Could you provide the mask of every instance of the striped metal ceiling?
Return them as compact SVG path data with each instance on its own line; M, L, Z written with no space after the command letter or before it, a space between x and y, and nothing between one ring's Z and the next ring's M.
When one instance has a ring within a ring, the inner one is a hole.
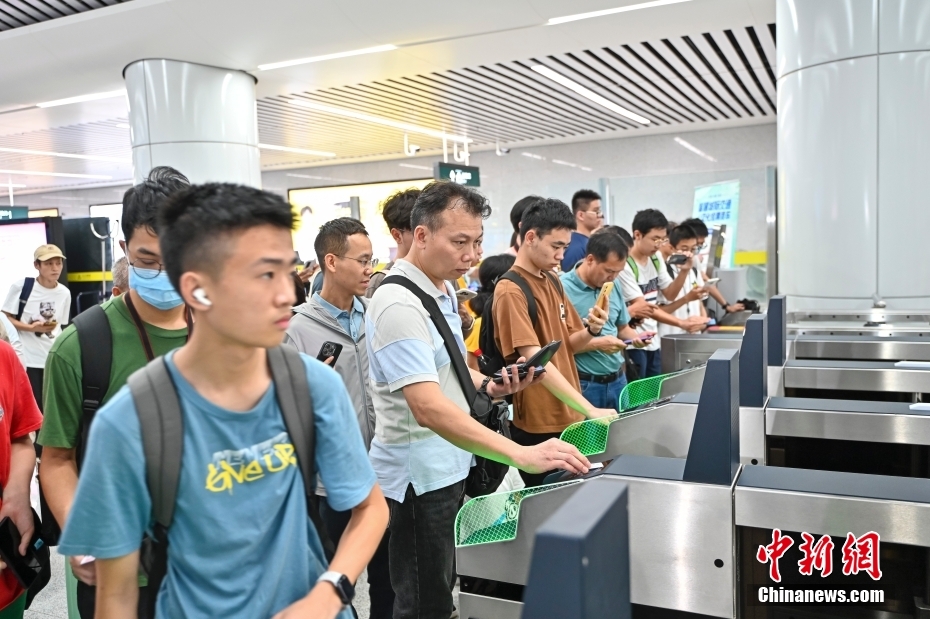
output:
M775 25L762 30L749 27L538 57L259 99L257 107L260 143L336 153L335 157L262 150L262 169L285 169L320 163L340 163L374 158L403 157L405 130L293 104L302 101L422 127L439 133L467 135L474 148L531 144L537 141L628 135L644 126L589 100L532 70L534 65L544 65L610 101L649 119L652 126L680 126L682 130L699 129L702 123L737 122L775 117ZM123 118L53 129L0 138L0 147L100 155L129 158L129 133ZM45 157L0 152L0 169L43 169L68 172L79 169L118 177L126 169L120 164ZM442 151L440 138L408 131L408 139L425 153ZM30 179L29 186L74 185L78 179ZM0 0L0 4L24 4L26 0Z
M258 103L259 126L263 142L337 153L339 159L402 154L403 130L299 106L302 100L470 137L476 147L638 130L642 126L599 105L531 70L532 65L543 65L661 126L775 116L774 23L763 33L751 27L487 65L262 99ZM408 137L425 151L442 147L438 138L410 133ZM263 155L263 164L269 167L293 165L293 155L271 161Z
M0 0L0 32L89 11L129 1L130 0Z

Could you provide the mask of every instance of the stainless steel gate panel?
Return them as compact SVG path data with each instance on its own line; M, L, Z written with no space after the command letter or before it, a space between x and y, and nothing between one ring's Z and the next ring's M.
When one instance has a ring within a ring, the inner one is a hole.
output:
M794 388L921 393L930 392L930 370L920 369L899 368L892 362L825 361L821 360L789 360L784 367L784 388Z
M767 436L786 436L917 445L930 445L930 415L912 412L907 403L823 400L803 398L773 398L767 409L765 419Z

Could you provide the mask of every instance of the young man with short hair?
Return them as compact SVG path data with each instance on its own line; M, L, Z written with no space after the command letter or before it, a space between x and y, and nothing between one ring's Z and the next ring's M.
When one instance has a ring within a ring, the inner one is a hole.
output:
M42 419L34 398L27 374L11 346L6 342L0 341L0 423L0 486L2 493L0 500L0 521L8 516L22 537L18 550L23 555L30 544L34 530L34 520L30 498L30 487L36 461L36 455L30 433L39 429ZM21 619L26 604L26 594L11 570L0 562L0 616Z
M645 345L638 339L638 333L628 324L630 319L619 285L612 288L607 300L607 319L599 335L581 350L575 350L575 357L582 394L594 407L619 409L620 394L627 382L624 372L624 341L632 340L634 346L641 347ZM614 281L625 267L628 251L625 243L619 235L610 230L601 229L593 233L587 245L587 255L573 270L559 276L569 299L579 315L588 315L599 299L603 286Z
M706 317L706 311L702 302L707 293L704 283L703 276L696 265L688 271L685 282L675 299L670 300L661 292L660 297L662 310L680 319L684 320L694 316ZM666 261L674 254L694 255L698 238L696 233L689 225L681 224L671 228L669 235L669 242L662 246L660 250ZM686 331L676 326L659 323L658 328L660 338L672 334L686 333ZM681 270L679 266L671 265L666 262L666 268L670 277L677 277Z
M523 242L511 271L524 280L536 301L537 321L533 321L529 313L527 296L518 284L508 279L501 279L496 286L492 308L495 338L498 349L509 363L518 357L530 357L551 341L559 340L563 343L548 364L539 385L531 387L515 395L513 401L514 417L511 424L511 438L518 444L532 446L558 437L567 426L584 419L616 414L614 408L600 408L587 401L580 392L580 383L573 354L594 349L602 344L594 341L599 336L608 315L598 308L591 308L585 325L566 295L558 279L552 272L558 265L570 240L575 221L569 208L561 201L552 198L539 200L524 212L520 233ZM541 484L548 471L534 472L520 471L527 487ZM604 348L613 351L610 340L605 340Z
M337 360L325 360L339 375L349 393L367 453L375 430L375 414L372 402L364 316L368 302L364 295L372 275L372 245L366 229L360 221L349 218L338 218L323 224L315 240L315 249L319 265L327 274L321 291L305 303L296 307L284 340L311 357L318 357L325 342L332 342L343 346ZM372 619L392 619L394 597L388 564L388 534L384 537L367 569ZM329 505L323 484L318 484L316 491L320 502L320 513L330 539L338 544L350 520L351 511L336 511Z
M657 304L659 291L667 298L676 298L685 281L692 264L690 255L675 278L670 277L659 250L662 245L668 242L667 235L668 221L662 213L654 209L646 209L636 213L632 225L634 241L626 267L619 277L624 299L634 319L642 319L636 330L640 333L658 333L657 322L678 326L688 332L698 331L707 322L706 318L694 317L683 320L664 312ZM630 358L636 365L642 379L661 374L660 338L656 335L646 347L629 351Z
M276 195L249 187L227 184L203 184L178 193L160 210L158 226L163 260L172 285L193 310L196 326L188 343L156 362L165 364L177 391L183 418L182 458L173 519L168 533L168 569L157 599L157 616L296 619L302 617L350 619L351 587L374 553L387 525L387 510L362 442L351 401L336 372L313 359L302 356L313 409L315 464L334 510L354 512L328 569L316 530L310 524L303 478L279 401L268 363L270 349L281 345L290 317L295 292L291 275L296 260L292 240L294 216L290 205ZM153 516L139 418L131 391L125 386L96 416L75 500L62 538L60 552L97 556L97 619L135 618L141 540Z
M709 230L704 222L698 218L691 218L682 222L682 225L687 225L691 227L697 235L696 251L700 252L704 247L706 240L709 235ZM737 312L745 310L743 303L728 303L716 285L707 286L707 293L727 312ZM700 253L698 268L702 276L706 279L710 277L708 262L709 262L709 253Z
M36 402L42 411L44 371L47 357L57 337L61 334L63 326L69 322L71 306L71 294L69 289L58 281L63 269L64 253L54 244L46 244L37 248L34 253L34 266L38 272L37 278L27 278L12 284L1 310L19 333L27 372Z
M110 372L102 393L98 395L99 407L109 402L126 382L129 376L155 358L183 345L188 337L188 318L183 299L173 288L164 267L165 262L159 244L156 218L159 210L171 195L189 187L188 179L174 168L163 166L153 169L146 180L124 192L121 222L124 240L119 243L126 256L130 286L101 306L110 331L111 350L95 352L110 356ZM78 475L89 429L85 422L83 383L84 376L83 353L77 326L72 325L58 338L50 351L46 367L45 420L38 441L43 447L40 475L43 492L51 512L60 526L66 526L78 483ZM82 619L93 619L95 604L96 565L82 556L71 556L68 561L77 580L77 603ZM120 509L118 501L109 507L114 510ZM156 592L142 591L143 596Z
M522 447L478 423L469 413L470 408L442 338L418 296L399 284L383 284L373 297L366 314L366 328L376 421L370 456L390 507L390 567L395 596L394 619L448 619L453 609L452 590L454 550L453 528L474 454L537 473L558 468L576 472L588 471L589 462L574 447L555 439L534 447ZM483 221L491 212L485 198L471 188L446 181L431 182L416 201L411 218L415 241L405 259L396 261L391 274L406 278L435 301L454 337L460 355L465 356L465 348L453 290L449 282L469 271L475 259L477 244L483 233ZM532 370L521 380L512 367L504 369L501 385L471 370L470 377L475 387L498 399L540 381Z
M584 258L586 254L586 246L591 235L604 224L604 215L602 209L601 196L595 191L588 189L583 189L576 192L572 197L571 206L575 220L576 228L572 231L570 244L565 251L561 263L561 271L567 272L574 268L575 264Z
M420 194L421 190L417 188L411 188L404 190L399 190L387 198L382 205L382 216L389 231L397 246L395 261L404 258L409 251L413 241L410 219L413 206ZM365 296L370 299L393 265L392 261L381 270L372 274Z

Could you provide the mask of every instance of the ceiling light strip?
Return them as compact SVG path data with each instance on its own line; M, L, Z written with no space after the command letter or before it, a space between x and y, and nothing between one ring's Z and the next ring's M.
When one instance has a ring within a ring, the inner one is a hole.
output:
M531 67L533 71L571 90L577 94L617 114L644 125L652 124L650 120L615 103L592 91L586 87L544 65L535 65Z
M321 55L267 64L258 65L258 69L262 71L271 70L287 67L329 60L356 56L395 50L397 46L388 44L348 51Z
M304 99L293 99L288 102L294 105L327 113L391 127L405 131L434 137L462 143L470 143L474 141L464 136L450 134L419 126L351 110L322 104Z
M66 178L80 178L106 180L112 180L112 176L102 175L67 173L42 172L38 171L11 170L0 170L0 174L22 175L29 176L61 177Z
M675 137L674 141L684 148L705 159L711 162L718 162L715 158L705 153L693 145L679 137Z
M0 147L0 152L33 155L48 156L77 159L93 161L97 161L119 163L132 163L131 158L123 158L92 155L85 155L69 153L63 153L47 151L41 151L3 147Z
M62 99L39 103L35 106L41 108L46 108L83 102L112 98L126 95L125 88L120 90L110 91L83 95Z
M337 157L336 153L330 152L282 146L259 143L258 145L259 149L293 153L324 157Z
M620 7L565 16L553 18L548 20L547 25L556 25L581 20L606 16L621 13L650 8L686 2L691 0L655 0L653 1Z

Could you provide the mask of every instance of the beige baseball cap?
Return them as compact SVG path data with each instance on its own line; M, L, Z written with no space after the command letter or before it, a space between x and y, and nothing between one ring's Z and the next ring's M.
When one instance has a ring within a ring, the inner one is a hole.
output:
M45 244L37 248L34 253L34 260L39 261L45 261L57 257L64 259L66 259L60 248L53 244Z

